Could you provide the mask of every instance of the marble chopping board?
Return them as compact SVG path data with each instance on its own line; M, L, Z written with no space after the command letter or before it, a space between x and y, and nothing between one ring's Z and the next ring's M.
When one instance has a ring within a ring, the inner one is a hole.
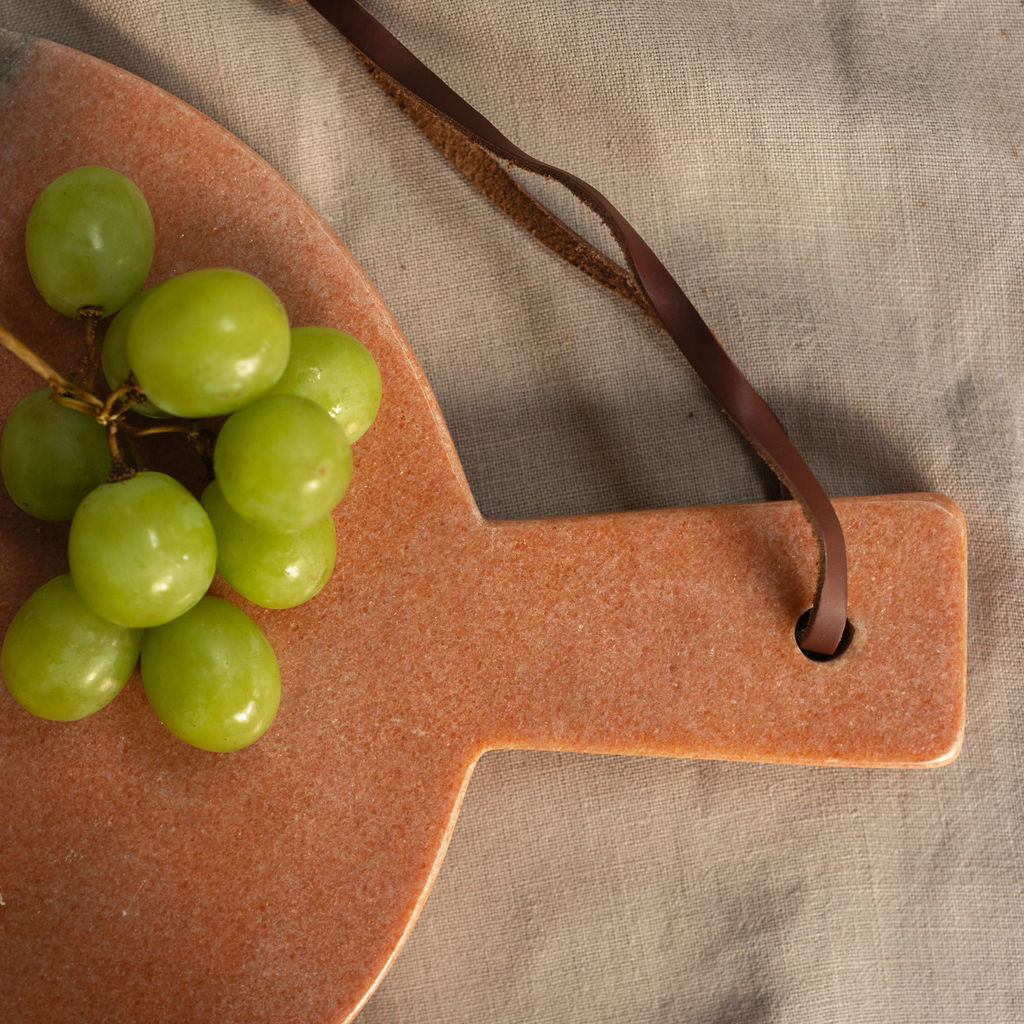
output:
M794 624L813 596L816 551L810 531L793 502L517 522L484 521L476 507L429 385L384 304L344 246L271 167L209 119L137 77L55 44L0 33L0 196L0 323L64 371L76 361L81 332L42 303L31 286L21 245L33 197L55 176L80 163L105 163L133 177L151 203L158 237L151 282L197 267L227 265L257 274L281 295L293 324L328 324L354 333L372 350L381 368L386 394L377 424L355 447L355 479L336 516L340 569L320 597L293 613L249 608L218 580L214 591L248 608L280 655L284 693L277 722L257 745L230 756L195 751L168 735L148 708L137 677L107 709L77 724L32 719L0 687L0 1019L19 1022L249 1024L338 1024L356 1015L410 930L440 865L474 762L487 748L512 747L861 766L935 766L954 758L963 735L966 628L964 523L957 507L938 495L849 498L837 503L850 548L851 648L832 662L811 662L795 647ZM66 526L32 521L0 497L0 629L35 588L66 569ZM1 354L0 414L38 384L27 368Z

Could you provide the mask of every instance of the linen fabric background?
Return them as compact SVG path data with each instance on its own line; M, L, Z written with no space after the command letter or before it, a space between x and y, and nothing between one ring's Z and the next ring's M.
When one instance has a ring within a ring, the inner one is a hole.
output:
M726 1024L895 1021L1003 1024L1024 1019L1021 641L1024 460L1024 7L1019 0L769 0L366 0L368 9L527 152L578 174L609 195L663 259L834 495L933 490L951 494L967 512L970 548L968 727L963 755L952 766L925 772L824 769L516 752L490 752L478 765L437 884L407 945L360 1017L360 1024L679 1022ZM510 518L771 499L777 485L729 426L669 341L639 313L539 246L474 192L375 87L341 38L308 6L276 0L0 0L0 26L66 43L137 73L209 114L268 159L334 228L378 287L431 380L483 514ZM571 199L544 185L541 191L595 242L611 243Z

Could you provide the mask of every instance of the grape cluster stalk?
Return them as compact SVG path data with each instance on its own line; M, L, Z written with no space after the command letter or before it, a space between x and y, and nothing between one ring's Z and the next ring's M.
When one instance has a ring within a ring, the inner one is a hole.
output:
M352 445L371 427L380 406L382 385L373 355L353 336L330 326L291 326L282 302L264 282L240 269L212 268L189 271L144 289L155 249L153 217L135 182L111 168L85 165L66 172L42 190L27 219L25 254L33 283L49 306L85 325L84 354L67 377L0 325L0 344L44 379L46 386L23 397L10 413L0 436L0 472L8 495L22 511L45 521L69 521L68 572L42 585L17 612L3 639L0 666L8 691L25 710L44 719L73 722L103 709L123 689L137 664L151 709L173 735L200 749L224 753L247 747L269 729L281 700L280 668L265 634L241 607L207 593L217 573L245 600L268 609L292 609L317 596L334 573L337 554L333 515L353 476ZM160 434L179 434L202 455L208 480L198 497L173 474L140 465L136 440ZM109 317L100 350L96 325ZM109 391L96 395L100 370Z

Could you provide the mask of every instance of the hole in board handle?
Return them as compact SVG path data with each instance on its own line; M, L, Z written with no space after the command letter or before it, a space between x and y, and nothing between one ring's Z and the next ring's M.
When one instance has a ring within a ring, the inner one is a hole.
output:
M799 638L809 620L811 613L811 609L807 609L798 619L794 631L794 637L801 652L804 656L813 661L824 662L834 660L843 654L848 649L854 634L854 628L848 618L838 646L833 654L827 655L802 649L799 644Z

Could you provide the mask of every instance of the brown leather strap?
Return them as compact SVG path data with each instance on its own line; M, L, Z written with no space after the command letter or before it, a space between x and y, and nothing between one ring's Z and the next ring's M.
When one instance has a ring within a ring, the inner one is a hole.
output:
M385 93L413 122L430 142L480 191L503 212L555 253L585 273L598 283L637 305L644 313L660 324L659 319L633 275L581 237L515 181L506 169L484 147L473 141L421 100L400 86L371 61L360 55L370 75Z
M818 583L812 609L798 642L805 652L827 656L836 652L847 624L847 580L845 540L836 513L824 490L775 417L725 351L671 275L632 226L599 191L572 174L532 158L516 146L434 74L354 0L308 0L375 68L376 78L446 155L452 155L471 180L548 245L645 310L656 316L732 420L800 504L815 533L819 547ZM525 170L559 181L602 218L621 248L630 271L628 275L554 217L514 183L497 163L480 150Z

